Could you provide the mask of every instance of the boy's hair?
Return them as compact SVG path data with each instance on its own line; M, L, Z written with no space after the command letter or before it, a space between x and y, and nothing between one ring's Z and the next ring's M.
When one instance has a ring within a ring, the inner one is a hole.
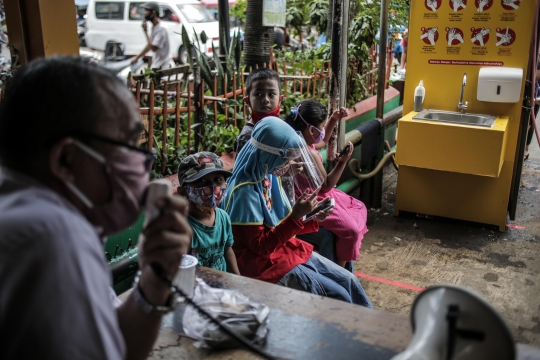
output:
M327 109L319 101L312 99L302 101L297 104L296 108L291 109L291 112L286 116L285 121L296 131L302 131L308 126L302 119L303 119L308 123L316 127L322 123L327 119ZM295 109L298 113L294 112ZM302 118L300 120L300 115Z
M278 84L278 88L281 94L281 84L279 74L273 70L266 68L261 68L251 72L248 76L246 80L246 87L247 95L249 96L252 89L252 85L254 81L270 79L272 80L276 80Z

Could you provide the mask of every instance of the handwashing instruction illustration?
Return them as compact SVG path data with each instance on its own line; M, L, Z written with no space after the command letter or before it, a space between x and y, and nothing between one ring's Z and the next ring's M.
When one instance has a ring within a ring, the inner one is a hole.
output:
M462 30L458 28L446 28L447 33L447 37L446 35L448 46L459 45L457 44L462 44L464 43L463 34Z
M484 46L486 46L485 45L489 39L489 33L492 31L488 28L476 28L475 30L474 26L471 30L472 34L471 35L471 40L475 45Z
M422 27L421 29L423 33L420 37L425 43L431 45L435 45L436 41L437 41L439 36L438 33L438 27L428 28L426 28Z
M458 12L458 11L466 8L466 5L467 1L465 0L450 0L450 5L453 9L454 12Z
M476 0L475 3L475 7L476 5L477 12L483 12L488 10L492 6L493 2L493 0Z
M436 12L439 8L441 6L442 0L426 0L425 3L425 7L430 10L434 12Z
M501 0L502 7L506 10L515 10L519 9L519 4L521 0Z
M496 30L496 35L499 40L497 41L496 46L509 46L515 41L516 37L515 31L506 26L506 30L498 28Z

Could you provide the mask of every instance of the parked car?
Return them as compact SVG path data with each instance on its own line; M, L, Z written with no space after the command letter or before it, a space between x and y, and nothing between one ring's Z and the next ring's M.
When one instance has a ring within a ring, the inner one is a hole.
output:
M146 45L146 39L140 25L144 18L144 10L141 6L145 1L138 1L90 0L87 9L85 40L88 47L97 50L104 51L107 42L112 41L124 43L126 47L125 55L138 55ZM186 48L182 43L182 25L184 26L191 40L195 41L195 32L199 38L203 30L208 40L201 44L201 51L212 57L212 42L217 50L219 46L219 24L210 13L199 1L191 0L161 0L156 2L160 5L160 17L162 26L166 28L168 33L170 42L171 56L179 62L184 64L187 60ZM149 31L151 31L151 23L148 21Z

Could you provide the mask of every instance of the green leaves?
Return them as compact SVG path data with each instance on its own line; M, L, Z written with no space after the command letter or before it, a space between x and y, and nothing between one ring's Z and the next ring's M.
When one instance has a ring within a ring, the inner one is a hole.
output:
M350 25L349 30L349 43L353 43L358 46L364 45L369 48L373 45L375 40L376 30L374 22L372 17L367 15L359 15L353 19Z
M182 25L182 43L187 52L188 62L190 66L192 72L194 68L193 53L193 44L192 44L186 29L184 25Z
M230 6L229 14L237 20L242 23L245 23L246 19L247 1L248 0L238 0L231 8Z
M309 14L310 24L314 26L319 34L326 32L327 21L328 19L328 14L329 0L315 0L310 3L309 8Z
M286 22L287 25L292 27L299 28L307 24L306 23L306 22L304 14L301 10L295 7L291 7L287 9Z

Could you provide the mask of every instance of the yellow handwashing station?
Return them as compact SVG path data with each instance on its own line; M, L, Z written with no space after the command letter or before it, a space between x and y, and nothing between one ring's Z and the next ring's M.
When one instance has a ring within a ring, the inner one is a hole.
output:
M512 186L519 186L519 175L514 171L519 136L521 111L533 24L534 2L520 2L518 7L504 8L504 2L490 1L488 8L477 9L472 1L465 7L452 8L444 1L432 7L426 7L423 1L413 0L411 6L403 116L399 121L396 162L399 166L395 215L403 211L496 225L503 232L505 228ZM423 82L423 102L420 110L418 95L415 102L415 86Z

